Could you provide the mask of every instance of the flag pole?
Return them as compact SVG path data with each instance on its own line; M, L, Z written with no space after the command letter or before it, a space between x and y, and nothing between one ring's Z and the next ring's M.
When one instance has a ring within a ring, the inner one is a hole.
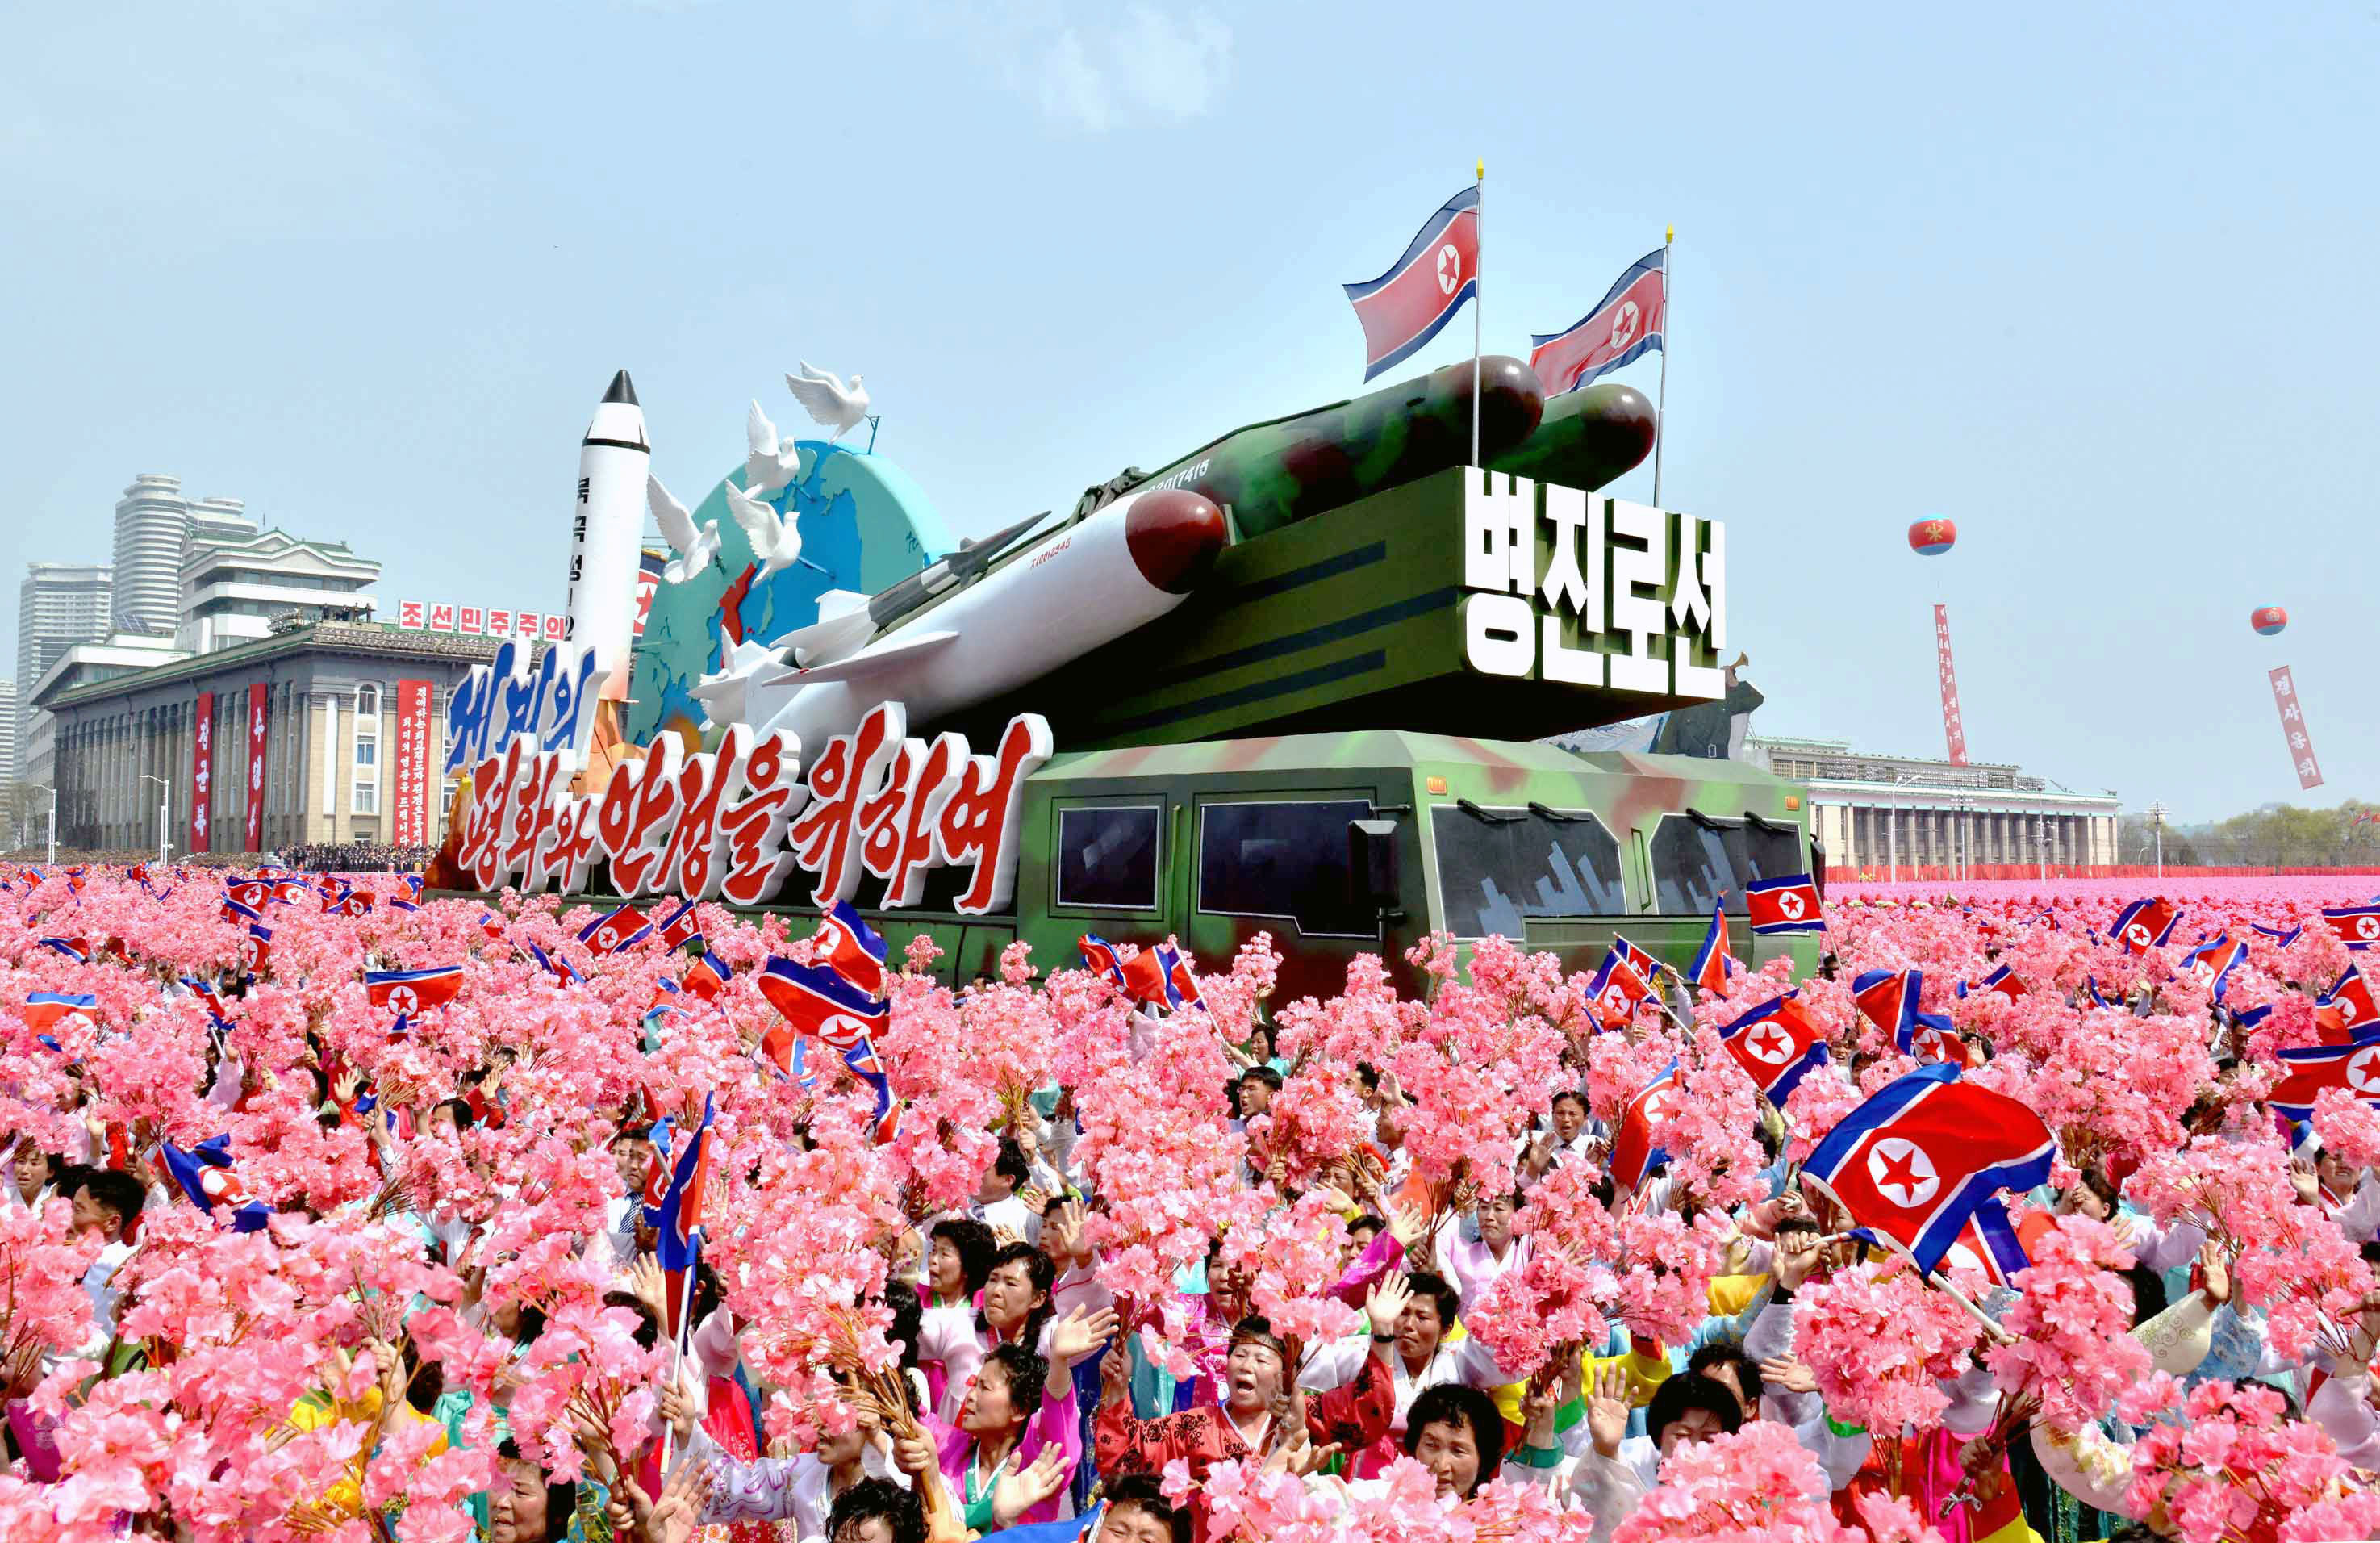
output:
M1484 158L1475 163L1475 178L1477 191L1473 305L1475 321L1474 390L1470 464L1476 468L1480 460L1481 336L1481 307L1483 303L1483 288L1480 272L1484 256Z
M1653 505L1658 508L1662 506L1660 493L1663 447L1666 440L1666 381L1669 346L1672 276L1670 249L1674 241L1674 225L1666 227L1663 258L1663 338L1662 359L1657 400L1657 431L1653 492Z

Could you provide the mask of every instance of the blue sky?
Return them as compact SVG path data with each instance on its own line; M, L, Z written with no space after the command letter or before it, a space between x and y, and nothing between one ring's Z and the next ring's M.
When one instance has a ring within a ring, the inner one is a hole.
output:
M2264 672L2294 665L2328 781L2313 801L2380 795L2380 721L2370 684L2380 311L2372 301L2380 7L1844 11L1823 22L1775 7L1093 4L416 6L283 3L42 7L18 17L0 67L0 186L14 217L0 259L11 324L0 393L1 612L8 632L25 560L106 560L111 505L136 472L165 471L298 532L346 540L386 564L382 595L468 598L471 576L502 575L500 600L558 599L577 438L613 369L633 370L665 478L688 495L738 458L748 397L791 427L781 375L799 358L868 377L894 455L965 534L1059 504L1129 463L1152 467L1235 424L1347 395L1360 382L1359 331L1336 286L1373 274L1485 157L1488 346L1524 353L1528 332L1566 325L1673 221L1679 228L1665 501L1730 525L1732 635L1769 698L1759 728L1938 754L1929 603L1949 604L1972 753L2197 819L2298 795ZM1960 524L1954 555L1914 558L1902 530L1931 513ZM2289 633L2261 640L2245 618L2266 601L2290 609ZM1458 322L1415 365L1468 351Z

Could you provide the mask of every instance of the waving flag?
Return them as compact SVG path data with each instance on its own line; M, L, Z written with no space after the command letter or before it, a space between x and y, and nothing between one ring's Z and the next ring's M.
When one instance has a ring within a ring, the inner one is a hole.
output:
M1121 962L1112 945L1094 934L1085 934L1077 942L1087 969L1108 975L1117 987L1123 988L1126 983Z
M98 1005L95 994L86 993L72 994L50 991L35 991L29 993L19 1017L54 1051L63 1050L53 1035L60 1027L95 1028Z
M814 1034L838 1051L847 1051L863 1039L888 1027L890 1016L889 1005L884 1000L868 996L831 968L802 964L783 956L770 958L757 982L763 996L796 1031Z
M1366 381L1396 366L1428 343L1464 303L1476 298L1479 253L1480 189L1475 184L1458 192L1426 222L1400 258L1383 273L1369 282L1342 286L1364 330L1366 356Z
M1153 951L1162 974L1167 1002L1172 1010L1193 1005L1204 1011L1206 1006L1190 966L1190 957L1169 943L1160 943Z
M483 911L478 920L478 924L484 936L492 941L502 941L505 932L505 921L500 915L492 911Z
M713 1112L710 1097L706 1097L702 1124L691 1133L680 1132L671 1144L669 1176L656 1201L650 1200L643 1212L644 1223L656 1228L658 1258L668 1282L668 1330L674 1339L681 1339L688 1326L681 1320L687 1295L686 1277L698 1263L703 1241L702 1226L710 1162Z
M2031 1250L2045 1233L2055 1230L2053 1214L2036 1208L2028 1208L2016 1218L2011 1218L2005 1197L1995 1194L1981 1202L1943 1258L1943 1268L1949 1270L1970 1270L1981 1272L1992 1286L2014 1286L2017 1275L2031 1266Z
M654 925L664 950L674 951L701 939L702 935L694 900L687 899L681 902L678 907Z
M1985 1199L2002 1189L2027 1190L2047 1179L2056 1144L2043 1121L2018 1100L1961 1081L1955 1067L1937 1063L1892 1081L1840 1122L1820 1143L1803 1170L1803 1180L1831 1196L1863 1230L1899 1243L1925 1271L1934 1270Z
M2113 936L2130 954L2139 955L2168 942L2181 914L2181 909L2161 897L2134 901L2119 915L2112 929Z
M2003 964L1987 975L1980 984L1978 990L1982 991L1997 991L2013 1002L2028 994L2028 989L2021 978L2014 976L2010 966Z
M651 926L648 918L632 905L624 903L613 910L588 923L577 934L578 940L599 954L615 954L634 946L651 934Z
M273 903L294 905L310 892L303 880L284 877L272 881L267 898Z
M2331 1088L2343 1088L2366 1103L2380 1103L2380 1039L2277 1051L2283 1075L2267 1098L2271 1110L2295 1122L2310 1119L2317 1093Z
M2349 949L2361 951L2380 944L2380 901L2369 905L2333 909L2325 907L2322 915Z
M247 937L240 942L240 955L244 973L251 977L270 966L272 955L273 930L260 923L250 923L247 929Z
M1890 971L1878 969L1861 973L1852 983L1855 1006L1878 1030L1890 1036L1896 1047L1906 1053L1916 1025L1922 991L1923 972L1919 970Z
M2183 956L2179 973L2197 978L2201 983L2211 985L2213 1001L2224 1002L2230 974L2247 955L2247 943L2231 940L2227 935L2194 946Z
M324 914L354 918L369 915L373 908L375 897L370 893L350 888L342 891L335 898L325 899L322 909Z
M732 978L732 970L713 954L706 949L686 970L680 982L687 991L707 1002L715 999Z
M1616 940L1589 983L1587 995L1603 1029L1618 1029L1631 1021L1643 1002L1652 994L1652 986Z
M1745 886L1749 924L1755 935L1823 931L1824 925L1819 896L1808 874L1758 880Z
M2285 949L2294 944L2304 929L2303 923L2284 929L2266 926L2263 924L2252 923L2252 930L2274 941L2278 946Z
M455 998L464 981L460 964L413 970L370 971L364 976L370 1003L402 1017L413 1017L427 1009L444 1005Z
M878 1100L871 1119L871 1129L880 1131L892 1109L893 1100L889 1082L889 1075L878 1056L871 1040L864 1039L843 1052L844 1063L859 1080L873 1089Z
M1654 250L1624 271L1599 303L1571 328L1554 334L1534 334L1530 363L1548 397L1580 388L1652 351L1663 350L1666 318L1666 263L1669 249L1665 247Z
M1663 1071L1632 1096L1621 1111L1612 1140L1609 1171L1618 1190L1624 1195L1635 1191L1645 1177L1668 1160L1668 1154L1659 1145L1659 1129L1678 1096L1678 1063L1673 1059Z
M1168 1006L1174 1004L1168 991L1168 976L1163 963L1154 948L1143 948L1129 960L1122 959L1113 946L1093 934L1085 934L1077 942L1088 968L1107 974L1123 993L1136 1004Z
M1828 1062L1828 1049L1796 990L1784 993L1743 1014L1720 1030L1720 1040L1771 1105L1781 1107L1802 1078L1811 1070Z
M869 999L886 995L889 974L886 963L889 950L885 940L872 929L847 899L834 904L812 941L825 948L823 962Z
M567 958L558 954L550 958L534 941L525 944L536 964L553 977L558 983L565 987L582 982L585 978Z
M79 964L88 964L89 944L87 939L46 937L39 940L39 946L50 949Z
M1730 949L1728 919L1723 909L1724 893L1715 899L1711 921L1706 934L1686 973L1690 984L1706 990L1721 991L1733 964Z
M415 873L407 873L400 876L399 881L407 888L412 897L418 901L423 893L424 881L421 875Z
M179 983L204 1004L211 1016L219 1022L225 1017L223 1002L214 985L193 977L179 977Z
M2352 1038L2380 1031L2380 1004L2376 1004L2370 983L2357 965L2350 964L2341 976L2317 1001L2317 1007L2333 1009L2340 1029L2345 1036Z
M236 1232L248 1233L264 1229L273 1213L270 1208L251 1197L233 1168L227 1134L210 1138L187 1150L170 1142L161 1143L161 1157L169 1173L190 1202L210 1217L217 1216L217 1207L225 1208Z
M226 898L250 909L261 907L273 896L273 884L261 878L242 878L232 876L225 879Z

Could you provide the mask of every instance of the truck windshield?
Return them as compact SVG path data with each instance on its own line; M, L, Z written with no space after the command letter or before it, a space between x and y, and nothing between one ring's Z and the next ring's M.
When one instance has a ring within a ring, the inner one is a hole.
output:
M1286 801L1206 803L1200 808L1199 910L1212 914L1292 919L1301 936L1378 937L1379 930L1378 909L1352 893L1348 830L1351 823L1372 816L1370 800Z
M1618 842L1595 816L1524 808L1482 809L1440 804L1431 810L1434 845L1446 928L1460 938L1500 935L1517 942L1524 934L1524 917L1567 917L1626 915Z
M1665 915L1707 917L1721 892L1726 893L1725 909L1731 915L1745 915L1744 885L1764 875L1748 850L1745 827L1741 820L1699 820L1692 815L1670 815L1662 817L1649 847L1657 910Z

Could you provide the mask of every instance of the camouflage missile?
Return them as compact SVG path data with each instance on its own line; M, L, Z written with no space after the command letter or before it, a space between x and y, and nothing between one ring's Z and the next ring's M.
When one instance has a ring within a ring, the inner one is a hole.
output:
M1390 488L1469 462L1472 431L1473 364L1465 360L1346 401L1240 429L1146 477L1132 471L1084 495L1089 508L1175 488L1194 492L1229 508L1241 540L1253 538ZM1485 387L1479 405L1480 454L1490 460L1522 447L1538 428L1545 405L1540 383L1527 364L1515 358L1490 355L1479 361Z
M1587 491L1602 488L1639 464L1651 453L1657 430L1654 406L1633 388L1614 383L1605 383L1548 399L1539 425L1524 441L1500 455L1490 455L1487 462L1491 470Z

